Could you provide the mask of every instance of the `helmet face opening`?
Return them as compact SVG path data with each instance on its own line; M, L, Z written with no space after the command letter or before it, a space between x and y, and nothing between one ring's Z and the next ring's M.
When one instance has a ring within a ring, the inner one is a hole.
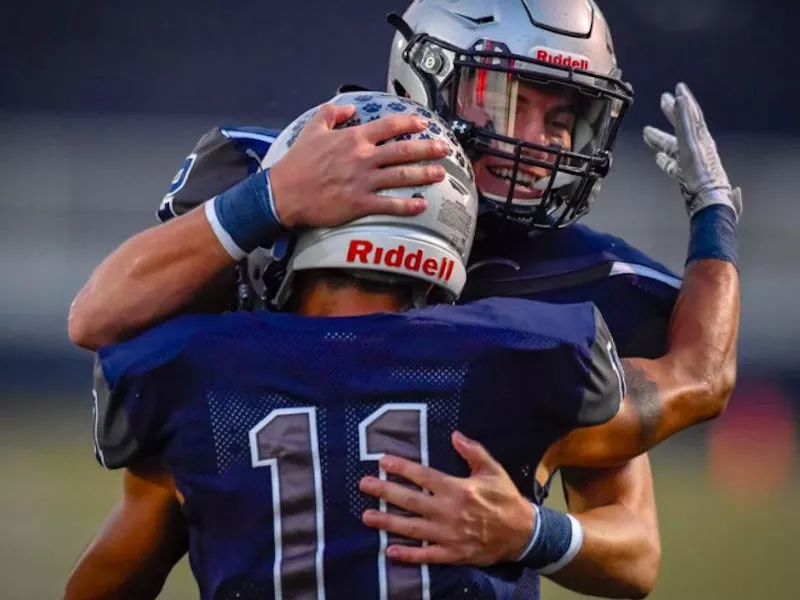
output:
M423 33L412 37L402 56L423 83L431 106L450 121L475 164L477 184L482 196L491 209L534 227L554 228L566 226L587 213L598 182L607 174L611 164L611 152L621 119L632 101L632 88L617 77L591 71L591 59L580 55L555 52L546 48L534 48L529 56L513 55L504 43L481 39L468 49L459 48L442 40Z

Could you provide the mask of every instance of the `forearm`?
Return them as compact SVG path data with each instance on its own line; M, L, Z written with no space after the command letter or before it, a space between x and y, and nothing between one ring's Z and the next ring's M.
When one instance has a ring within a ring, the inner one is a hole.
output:
M660 544L649 460L645 455L617 469L600 471L568 470L563 473L565 492L571 513L580 521L584 531L584 542L580 551L570 564L549 577L556 583L579 593L616 598L642 598L651 592L658 575L660 564Z
M155 600L160 592L172 567L184 553L183 549L173 548L151 548L152 554L137 554L130 552L128 544L135 545L138 541L135 530L139 523L125 524L122 507L118 505L112 511L102 529L80 556L73 569L65 587L64 600Z
M156 464L143 463L125 471L123 478L123 497L110 512L100 531L79 558L71 573L65 589L64 600L141 600L156 599L172 568L186 552L188 541L186 529L175 494L173 479Z
M662 362L687 382L703 386L705 394L682 407L701 417L710 418L720 413L733 389L736 375L736 347L739 328L740 306L740 287L738 271L733 263L720 260L700 260L689 265L686 270L683 284L669 325L667 354ZM708 398L716 398L718 402L709 402Z
M655 579L658 571L658 555L657 542L652 540L648 527L629 509L620 505L611 505L593 509L581 514L573 514L581 523L584 529L584 544L582 549L571 563L550 577L555 582L578 593L613 598L638 598L647 595L647 581Z
M211 228L201 207L184 216L137 234L119 247L97 268L73 301L69 315L69 336L75 344L91 350L129 338L143 329L175 314L198 299L210 284L234 264L234 260L222 246Z
M683 284L669 324L666 355L657 360L623 359L627 392L622 409L596 441L602 441L605 436L609 458L624 460L653 448L676 433L721 414L734 388L736 375L736 348L739 326L740 298L738 272L733 263L719 260L700 260L687 267Z

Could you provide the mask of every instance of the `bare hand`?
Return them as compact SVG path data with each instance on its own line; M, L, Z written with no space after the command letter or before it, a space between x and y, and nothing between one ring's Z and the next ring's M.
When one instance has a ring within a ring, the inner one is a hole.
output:
M376 193L383 189L428 185L442 181L446 175L441 165L406 164L441 159L450 151L444 142L433 140L411 140L379 145L385 141L404 134L421 132L427 128L428 122L419 116L401 115L386 117L364 124L338 130L333 129L355 115L355 107L329 104L322 106L305 127L290 150L271 167L271 181L278 215L285 226L332 227L363 216L378 214L412 216L425 212L425 199L389 197Z
M419 515L410 517L370 509L364 512L363 521L367 526L383 530L411 539L430 542L428 546L389 545L386 555L391 559L409 563L491 565L499 562L515 560L525 547L533 530L534 514L532 506L520 493L505 471L480 444L455 431L452 437L453 447L470 465L471 475L467 478L457 478L417 463L393 456L384 456L379 465L387 472L404 478L432 493L428 494L400 484L367 476L360 481L361 492L383 499L388 503Z

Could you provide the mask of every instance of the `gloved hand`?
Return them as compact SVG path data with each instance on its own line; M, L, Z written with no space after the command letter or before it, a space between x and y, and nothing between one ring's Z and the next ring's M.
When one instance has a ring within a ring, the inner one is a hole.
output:
M734 211L737 221L742 212L742 201L740 188L733 189L720 159L716 144L708 129L703 113L695 97L684 83L678 83L674 97L669 91L661 96L661 108L668 121L675 129L675 136L651 126L644 127L644 139L647 145L656 152L655 161L665 173L679 182L690 218L706 207L717 204L727 205Z

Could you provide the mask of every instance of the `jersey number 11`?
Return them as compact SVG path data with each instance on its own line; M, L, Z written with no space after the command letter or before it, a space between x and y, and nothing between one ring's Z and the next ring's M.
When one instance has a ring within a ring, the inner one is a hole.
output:
M325 545L322 483L316 414L315 407L275 409L249 432L252 466L270 468L272 489L275 559L273 569L275 599L325 600L323 558ZM361 422L358 427L360 455L361 461L377 461L385 454L393 454L428 465L427 408L425 404L410 404L397 403L384 405ZM430 600L428 565L408 565L387 562L385 553L390 540L386 532L379 531L380 545L377 560L380 600ZM379 478L386 479L386 473L379 467ZM387 511L386 503L380 500L380 510Z

